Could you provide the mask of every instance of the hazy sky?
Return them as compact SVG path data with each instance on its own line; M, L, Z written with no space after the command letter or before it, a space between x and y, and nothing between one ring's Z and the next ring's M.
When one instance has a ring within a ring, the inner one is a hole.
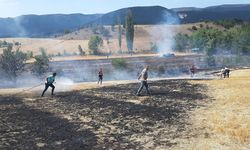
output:
M45 14L62 13L66 14L73 13L81 13L85 14L100 13L104 13L122 8L134 6L147 6L158 5L163 6L167 8L186 7L204 7L225 4L250 4L250 0L0 0L0 17L13 17L26 14Z

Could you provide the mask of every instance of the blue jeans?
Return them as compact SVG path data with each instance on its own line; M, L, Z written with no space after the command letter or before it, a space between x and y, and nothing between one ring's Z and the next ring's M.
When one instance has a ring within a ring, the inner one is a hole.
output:
M149 94L150 94L148 87L148 85L147 81L141 81L141 84L139 89L138 90L137 95L138 93L139 95L142 90L145 85L145 87L148 95Z

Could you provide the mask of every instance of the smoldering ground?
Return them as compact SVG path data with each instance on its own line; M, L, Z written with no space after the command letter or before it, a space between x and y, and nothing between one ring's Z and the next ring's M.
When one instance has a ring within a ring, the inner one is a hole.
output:
M1 116L0 125L0 148L5 149L39 149L99 149L164 149L174 147L182 138L186 138L194 136L189 134L191 129L189 119L190 111L205 104L207 96L203 94L207 88L198 84L192 85L184 80L168 80L166 81L160 81L152 82L150 89L154 94L148 98L148 96L136 97L130 93L137 91L137 84L131 84L119 85L96 89L89 89L89 90L58 93L56 97L37 98L28 94L21 97L16 97L0 96L0 118Z

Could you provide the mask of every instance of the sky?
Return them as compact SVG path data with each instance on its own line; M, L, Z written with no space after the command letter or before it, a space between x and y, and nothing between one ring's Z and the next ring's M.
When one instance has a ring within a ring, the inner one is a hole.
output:
M202 8L210 6L226 4L250 4L250 0L0 0L0 17L14 17L22 15L31 14L39 14L37 15L46 14L51 14L60 13L64 14L77 13L87 14L100 13L105 13L116 10L122 8L130 7L135 6L153 6L157 5L162 6L167 8L188 7L198 7Z

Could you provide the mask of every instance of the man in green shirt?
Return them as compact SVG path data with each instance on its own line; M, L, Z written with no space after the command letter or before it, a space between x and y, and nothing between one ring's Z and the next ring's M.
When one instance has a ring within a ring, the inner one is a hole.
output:
M47 91L48 87L51 87L52 89L51 95L54 95L54 91L55 87L53 84L55 81L56 73L52 73L54 74L49 76L46 78L45 84L45 88L41 96L42 97L43 97L45 92Z

